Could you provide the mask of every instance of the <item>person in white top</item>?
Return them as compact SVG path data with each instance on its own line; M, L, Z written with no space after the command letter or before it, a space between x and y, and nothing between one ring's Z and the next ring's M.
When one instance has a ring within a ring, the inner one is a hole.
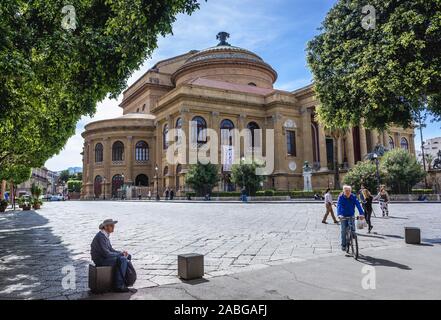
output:
M325 196L324 194L326 212L323 218L322 222L323 224L327 224L327 219L329 215L331 215L333 219L335 224L338 224L338 221L335 216L333 209L333 205L335 205L333 202L331 191L329 188L326 191Z

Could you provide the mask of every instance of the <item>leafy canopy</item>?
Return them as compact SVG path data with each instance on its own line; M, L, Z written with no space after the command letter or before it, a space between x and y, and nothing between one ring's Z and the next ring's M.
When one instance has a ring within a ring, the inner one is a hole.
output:
M315 89L321 104L317 111L324 122L332 126L347 127L359 124L363 118L365 127L386 129L391 122L406 127L412 125L413 115L423 106L439 120L441 119L441 0L372 0L368 3L376 8L376 28L367 30L362 27L362 19L367 16L361 11L367 2L363 0L339 0L335 6L331 9L321 27L321 33L308 43L308 63L314 75Z
M213 189L220 180L218 172L218 166L210 163L208 164L203 164L199 163L190 166L188 173L186 175L186 183L195 191L198 196L204 196L211 193Z
M261 188L261 184L265 179L265 177L256 174L256 170L259 166L255 163L246 163L242 161L240 164L236 164L232 166L231 179L233 183L237 185L241 188L245 187L248 194L254 196Z
M200 6L197 0L72 0L68 2L75 8L75 28L68 30L62 27L62 22L70 12L63 13L62 9L67 3L63 0L1 0L0 8L0 171L9 166L22 165L29 167L39 167L49 158L61 150L68 138L74 134L76 124L82 115L92 115L95 111L96 103L109 96L113 98L117 97L125 87L128 78L156 48L158 36L164 36L172 32L172 25L177 14L182 13L190 14Z

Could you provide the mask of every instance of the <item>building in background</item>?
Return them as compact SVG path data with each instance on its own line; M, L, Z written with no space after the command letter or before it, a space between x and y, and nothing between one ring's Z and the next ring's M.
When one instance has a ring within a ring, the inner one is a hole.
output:
M20 184L16 188L16 194L18 197L24 195L31 195L31 190L32 184L34 184L41 187L43 191L43 194L55 194L57 189L58 173L51 171L44 167L41 168L33 168L31 172L31 176L29 180Z
M230 145L230 139L222 139L222 133L235 129L252 131L270 129L274 130L275 139L274 143L275 165L273 173L267 177L263 187L267 189L282 190L303 189L304 180L302 176L304 162L308 161L313 169L312 186L318 189L330 188L334 179L334 164L336 159L343 175L378 145L383 145L389 149L404 148L415 155L414 130L392 127L386 133L367 129L360 125L349 129L345 135L336 140L316 121L315 110L319 103L312 85L290 92L274 88L278 73L258 55L248 50L230 45L227 41L229 34L222 32L217 35L220 42L217 46L198 51L194 51L159 62L125 91L120 106L123 110L123 116L114 119L98 121L88 124L82 135L84 139L83 156L83 181L82 198L87 199L116 197L123 184L149 188L154 192L158 189L161 194L165 188L171 187L180 195L186 190L185 177L189 165L183 163L167 163L168 133L172 128L184 133L187 138L197 137L197 146L207 144L207 138L204 134L206 127L215 130L219 137L219 160ZM235 188L231 183L230 166L219 166L220 182L216 191L230 191ZM265 136L252 139L252 150L262 150L266 155ZM179 144L179 133L174 141ZM191 128L189 122L197 123Z
M434 160L438 158L438 154L441 150L441 137L437 137L435 138L429 139L424 142L424 153L426 156L426 161L428 165L429 160L431 160L430 168L432 165ZM417 156L418 160L422 163L422 151L420 150L418 151L417 152Z

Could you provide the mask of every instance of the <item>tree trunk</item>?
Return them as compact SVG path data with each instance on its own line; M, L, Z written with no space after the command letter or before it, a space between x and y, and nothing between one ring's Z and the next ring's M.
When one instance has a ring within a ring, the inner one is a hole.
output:
M339 168L338 157L339 153L338 142L339 138L338 136L334 136L334 190L336 190L340 189L340 183Z

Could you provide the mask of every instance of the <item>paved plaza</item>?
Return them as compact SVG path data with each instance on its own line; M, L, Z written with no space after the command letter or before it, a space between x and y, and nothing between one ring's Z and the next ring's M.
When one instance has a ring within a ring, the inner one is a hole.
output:
M259 270L276 265L306 261L320 257L342 255L339 246L339 227L333 224L325 225L320 222L324 211L322 203L270 203L266 204L212 203L100 202L71 202L46 203L42 209L37 211L0 214L0 299L18 298L23 299L75 299L87 296L87 268L90 261L90 243L101 221L107 218L119 220L112 242L115 248L128 250L133 255L133 262L138 273L137 289L177 283L177 254L194 252L204 254L207 279L249 271ZM374 230L371 236L361 229L359 240L361 251L366 250L374 257L375 250L404 247L403 232L405 226L421 227L423 239L426 243L437 245L441 242L441 204L409 204L391 204L391 218L373 218ZM62 289L63 270L75 270L76 289Z

